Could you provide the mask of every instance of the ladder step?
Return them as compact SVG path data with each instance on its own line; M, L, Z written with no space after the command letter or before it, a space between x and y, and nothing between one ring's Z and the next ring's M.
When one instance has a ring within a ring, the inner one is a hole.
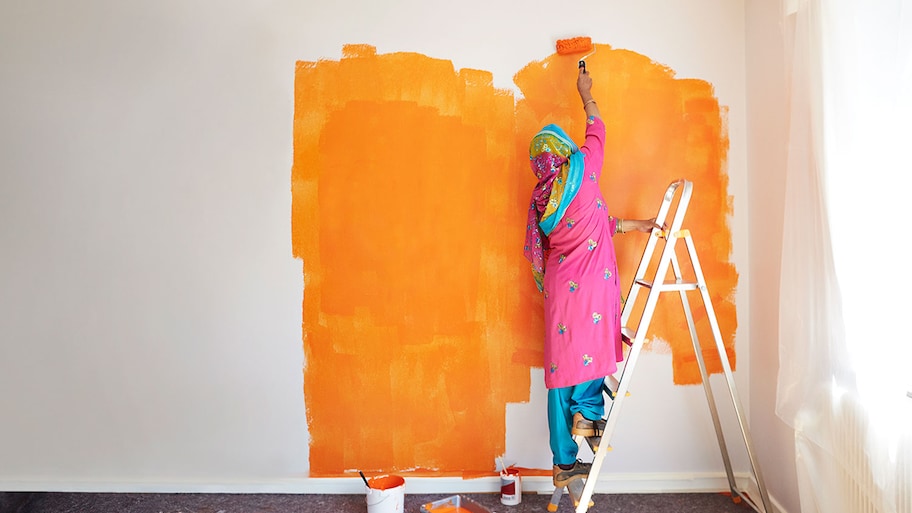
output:
M608 396L610 400L614 400L616 395L616 390L620 387L619 381L612 375L610 375L605 378L607 380L602 382L602 392Z
M610 400L614 400L615 396L615 391L610 388L604 383L602 385L602 392L608 396Z
M696 282L681 280L675 280L671 281L667 281L657 286L657 290L664 291L696 290L700 288L700 284ZM638 279L634 284L651 289L654 287L654 283L646 280Z
M579 505L585 483L585 480L580 479L569 482L567 486L567 489L575 507ZM590 498L589 504L589 508L593 507L595 503Z
M622 341L629 346L633 346L633 341L636 337L636 333L633 329L626 327L622 327L621 330L622 337Z
M557 511L559 507L561 498L565 491L569 495L574 507L578 508L585 484L585 482L582 478L569 482L565 487L556 488L552 494L552 497L547 507L548 511L553 513ZM595 504L591 497L589 503L589 508L593 507Z

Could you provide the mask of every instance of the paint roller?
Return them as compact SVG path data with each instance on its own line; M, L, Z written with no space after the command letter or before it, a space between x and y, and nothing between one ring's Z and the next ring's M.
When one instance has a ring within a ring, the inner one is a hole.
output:
M582 53L587 53L578 61L578 67L583 69L586 73L586 64L585 59L592 55L596 50L592 42L590 37L575 37L566 39L559 39L556 44L556 50L559 55L568 55Z

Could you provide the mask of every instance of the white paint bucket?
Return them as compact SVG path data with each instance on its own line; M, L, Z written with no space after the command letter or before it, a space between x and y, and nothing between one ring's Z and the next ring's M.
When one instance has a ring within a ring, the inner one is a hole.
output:
M404 509L404 489L405 481L401 476L391 475L383 475L368 479L369 487L366 491L366 496L367 508L368 513L403 513Z
M521 503L522 497L521 477L517 468L506 468L500 473L501 481L501 502L505 505L517 505Z

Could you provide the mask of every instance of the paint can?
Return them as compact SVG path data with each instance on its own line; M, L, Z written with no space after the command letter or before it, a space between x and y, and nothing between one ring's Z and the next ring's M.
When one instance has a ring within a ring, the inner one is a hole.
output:
M501 502L505 505L517 505L521 503L522 497L521 477L517 468L506 468L500 473L501 481Z
M403 513L404 509L404 490L405 480L401 476L391 475L382 475L369 479L369 488L366 489L366 494L367 509L368 513Z

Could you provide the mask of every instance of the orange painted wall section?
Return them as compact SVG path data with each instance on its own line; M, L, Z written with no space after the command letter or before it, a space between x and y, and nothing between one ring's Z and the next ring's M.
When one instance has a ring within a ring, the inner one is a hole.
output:
M304 260L303 332L306 361L304 388L311 441L311 475L339 475L354 469L432 473L493 471L493 457L505 451L505 403L529 400L529 366L541 362L532 294L519 292L525 207L519 197L523 182L512 151L514 95L494 88L490 72L454 69L451 62L414 54L376 55L371 47L349 46L340 62L299 63L296 72L292 225L294 254Z
M347 45L339 61L298 62L295 75L294 158L292 173L292 238L294 255L303 260L304 290L302 327L305 354L304 387L310 442L311 476L346 476L357 470L468 476L493 473L495 457L504 453L506 403L529 401L529 368L542 366L542 306L522 251L526 211L534 178L528 166L528 140L545 122L561 123L575 139L582 138L584 119L575 86L575 57L552 57L530 64L514 76L524 98L517 102L512 92L494 88L491 72L454 68L450 61L412 53L377 54L371 45ZM681 176L696 183L687 226L693 231L725 340L733 354L737 274L730 262L731 238L727 222L731 209L724 166L728 145L723 112L706 81L675 79L672 71L638 54L601 45L589 60L595 94L608 127L603 187L611 211L622 217L652 217L668 184ZM678 336L686 328L679 304L665 300L650 332L671 347L676 384L700 382L689 340ZM644 242L639 233L616 237L620 269L627 288ZM709 368L719 371L717 358Z
M651 218L657 214L667 185L682 177L694 182L694 193L683 227L690 228L733 369L735 365L734 335L737 325L734 295L739 275L730 260L733 243L727 218L733 213L726 171L728 141L725 110L718 103L711 84L701 80L676 78L673 70L635 52L612 49L609 45L595 44L595 53L587 58L587 68L593 78L593 93L606 126L606 144L601 187L611 214L623 218ZM565 128L576 141L583 141L585 122L576 88L577 58L554 55L521 69L513 79L525 97L518 102L516 151L527 153L528 141L544 124L555 123ZM650 339L661 339L670 348L676 385L702 382L678 294L666 294L660 297L648 334ZM633 232L615 237L622 292L627 295L648 235ZM689 297L708 370L712 373L723 372L706 314L698 295ZM685 278L693 279L682 240L677 253ZM529 190L535 184L531 171L526 178Z

